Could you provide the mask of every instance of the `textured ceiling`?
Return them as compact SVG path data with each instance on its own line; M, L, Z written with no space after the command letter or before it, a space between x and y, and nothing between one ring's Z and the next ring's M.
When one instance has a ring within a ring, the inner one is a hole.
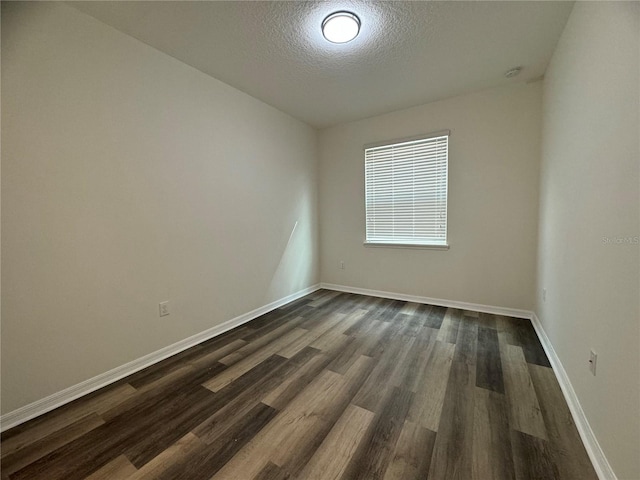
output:
M320 128L511 82L535 79L543 74L572 7L572 2L541 1L399 2L326 1L252 2L163 1L117 2L71 2L76 8L210 75L314 126ZM361 33L353 42L339 45L327 42L322 36L320 25L326 14L346 8L360 16L362 23ZM509 67L523 65L523 72L513 80L502 76Z

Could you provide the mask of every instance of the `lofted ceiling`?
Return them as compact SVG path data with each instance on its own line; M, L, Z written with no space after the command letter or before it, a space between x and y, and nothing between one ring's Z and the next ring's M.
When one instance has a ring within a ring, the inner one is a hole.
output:
M121 31L283 111L317 128L321 128L507 83L532 80L542 76L572 8L573 2L539 1L418 1L414 2L352 1L331 1L157 1L106 1L70 2L72 6ZM326 42L319 27L327 14L344 9L357 13L362 23L360 35L350 43L338 45ZM510 80L503 73L514 66L523 66L522 74Z

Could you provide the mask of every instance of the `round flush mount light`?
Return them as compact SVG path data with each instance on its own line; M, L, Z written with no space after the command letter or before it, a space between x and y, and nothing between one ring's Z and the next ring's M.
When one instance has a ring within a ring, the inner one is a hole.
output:
M322 31L325 38L332 43L346 43L354 39L359 33L361 23L359 18L353 13L345 11L340 11L331 14L325 18L322 24Z

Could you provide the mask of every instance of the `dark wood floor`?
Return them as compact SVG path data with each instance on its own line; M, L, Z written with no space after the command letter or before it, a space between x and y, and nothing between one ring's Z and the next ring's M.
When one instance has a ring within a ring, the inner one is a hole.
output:
M2 479L189 479L363 479L407 480L416 479L597 479L552 370L529 321L486 314L322 290L122 380L117 383L2 434Z

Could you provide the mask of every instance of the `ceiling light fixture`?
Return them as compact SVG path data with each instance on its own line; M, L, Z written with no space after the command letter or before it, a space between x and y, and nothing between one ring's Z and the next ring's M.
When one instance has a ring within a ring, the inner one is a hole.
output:
M322 31L325 38L332 43L346 43L354 39L359 33L361 23L359 18L353 13L345 11L340 11L331 14L325 18L322 24Z

